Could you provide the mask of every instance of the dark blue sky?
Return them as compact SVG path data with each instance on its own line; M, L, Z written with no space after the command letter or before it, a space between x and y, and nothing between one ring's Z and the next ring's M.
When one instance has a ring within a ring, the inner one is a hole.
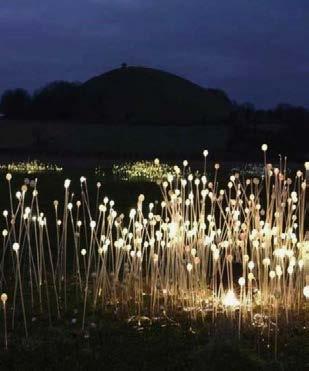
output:
M185 77L203 86L224 89L231 98L239 102L250 101L260 107L269 107L281 102L309 106L309 0L91 0L9 0L0 2L0 94L7 88L24 87L31 91L53 80L83 81L93 76L119 66L123 62L133 65L140 65L163 69Z

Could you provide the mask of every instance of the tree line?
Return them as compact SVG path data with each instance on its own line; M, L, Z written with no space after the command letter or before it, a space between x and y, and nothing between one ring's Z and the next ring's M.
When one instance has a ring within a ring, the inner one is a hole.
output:
M75 118L77 113L76 110L80 101L81 84L62 81L55 81L34 92L32 95L26 90L21 88L5 91L2 96L0 106L0 110L8 119L46 119L51 120L58 119L65 120Z
M0 106L0 111L6 118L11 119L34 120L32 119L47 120L57 120L92 119L96 113L97 118L104 117L104 112L100 111L102 105L100 101L100 97L96 97L95 94L90 94L83 88L81 83L76 82L54 81L31 94L26 90L21 88L10 90L6 90L1 97ZM299 127L309 126L309 111L304 107L281 103L272 109L256 109L254 105L250 103L238 104L233 101L231 113L226 123L234 125L236 130L240 130L244 126L258 127L271 124L279 124L283 126L297 125Z

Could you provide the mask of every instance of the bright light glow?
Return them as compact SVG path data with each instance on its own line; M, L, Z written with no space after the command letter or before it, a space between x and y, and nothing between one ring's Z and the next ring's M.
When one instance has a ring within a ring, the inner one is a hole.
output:
M70 182L70 179L66 179L64 183L64 188L67 188L65 189L69 188L71 180Z
M3 303L4 304L5 304L8 298L7 294L6 293L2 293L1 296L1 300Z
M40 162L37 160L33 160L33 161L12 163L6 164L1 164L0 167L0 171L5 171L3 170L9 171L15 173L20 173L31 174L35 173L52 172L59 172L63 171L63 168L57 165L53 164L47 164ZM12 176L9 172L6 176L6 178L9 182L12 178Z
M303 293L307 300L308 298L309 300L309 285L305 286L303 289Z
M230 290L228 290L228 291L224 296L222 301L224 306L229 307L235 307L239 305L240 303L238 299L237 299L235 294L234 291Z
M181 167L176 165L163 170L161 162L154 160L145 174L160 169L158 184L163 197L145 202L144 190L139 190L137 200L129 200L132 209L124 214L117 212L114 200L102 195L91 179L92 194L84 177L80 178L82 185L77 187L77 194L73 193L74 183L66 178L63 200L41 202L44 197L44 191L37 198L37 178L32 191L30 179L20 186L8 183L9 193L3 213L2 242L4 252L1 263L2 285L7 288L9 297L18 296L18 303L26 294L29 298L33 287L33 306L42 305L43 312L50 311L51 316L67 315L70 307L65 308L65 297L84 306L83 322L92 311L104 308L130 308L130 312L151 318L161 317L163 312L171 318L182 314L190 320L212 317L214 322L222 315L229 321L238 321L243 328L262 322L267 326L275 323L293 325L297 317L294 313L304 313L309 295L309 286L301 286L307 271L307 254L309 242L304 241L307 196L303 172L283 171L282 164L267 164L261 176L241 176L237 173L229 174L228 181L221 185L216 170L207 175L189 168L186 160ZM53 305L48 307L45 301L45 284L51 288L46 294L51 296ZM13 263L11 253L5 253L6 249L15 251ZM26 300L26 313L30 313L29 300ZM236 316L230 312L240 307ZM44 292L43 303L37 302ZM272 331L269 336L273 337L278 332Z
M16 253L18 251L20 247L19 243L15 242L14 244L13 242L13 249Z

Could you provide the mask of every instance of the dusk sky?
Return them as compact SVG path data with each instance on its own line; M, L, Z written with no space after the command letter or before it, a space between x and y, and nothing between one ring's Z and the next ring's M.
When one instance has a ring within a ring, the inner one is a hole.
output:
M102 0L9 0L0 2L0 95L5 89L22 87L32 91L53 80L84 81L91 77L117 67L123 62L133 65L138 65L163 69L187 78L205 87L219 88L225 90L231 99L241 102L252 102L258 107L271 107L281 102L309 107L309 0L303 0Z

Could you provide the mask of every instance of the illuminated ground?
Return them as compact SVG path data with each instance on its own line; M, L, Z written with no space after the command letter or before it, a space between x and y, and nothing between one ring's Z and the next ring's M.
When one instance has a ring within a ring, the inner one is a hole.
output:
M285 326L281 320L283 313L279 313L279 334L276 346L273 341L275 336L267 336L264 330L252 331L253 327L260 327L259 321L253 326L244 324L239 341L237 334L237 322L223 319L225 315L231 316L228 311L217 317L214 325L211 316L204 318L204 323L185 316L169 318L163 312L158 322L153 317L152 324L142 318L131 319L130 323L126 324L127 319L118 309L109 317L98 315L91 316L91 311L87 312L85 329L81 332L82 310L79 299L76 305L69 301L67 310L61 320L52 319L52 327L46 332L48 319L40 314L38 308L33 308L29 328L29 340L21 340L24 338L21 311L18 307L14 334L9 332L9 349L2 356L3 368L13 364L12 353L27 354L27 361L34 361L33 369L41 362L45 362L58 368L63 366L69 363L102 361L110 369L120 369L126 366L135 369L202 369L211 357L217 361L210 364L216 369L237 369L241 368L264 369L274 369L281 364L286 369L301 369L306 363L307 351L306 347L308 336L306 312L299 311L299 318L293 311L289 316L292 325ZM122 182L108 177L101 179L103 194L115 199L117 210L127 213L135 206L139 194L143 192L148 202L154 201L155 208L159 206L155 201L160 200L160 190L157 185L149 183L132 183ZM47 175L43 174L39 178L40 200L41 210L48 210L54 199L61 198L64 174ZM24 174L13 175L13 195L24 181ZM97 189L96 180L91 173L84 173L87 177L88 190ZM70 173L75 189L81 181L76 174ZM122 354L125 344L128 348L124 356L116 358L115 354ZM276 367L274 361L274 347L278 350ZM160 360L153 360L155 352L161 354ZM6 181L2 178L0 186L4 188ZM191 272L192 264L187 263L187 270ZM28 306L30 298L25 294L25 301ZM231 302L226 302L223 295L223 304L229 306ZM268 328L273 332L276 328L272 324ZM33 355L37 352L42 353L42 358ZM60 358L55 356L56 352L64 355ZM18 362L22 362L24 357L18 356ZM89 202L95 203L93 196ZM7 203L3 203L2 208L7 207ZM139 357L139 352L143 352L143 357ZM233 306L238 310L236 301ZM23 367L19 363L16 367ZM8 199L3 197L2 202ZM226 278L222 281L226 284ZM231 339L226 341L221 339Z

